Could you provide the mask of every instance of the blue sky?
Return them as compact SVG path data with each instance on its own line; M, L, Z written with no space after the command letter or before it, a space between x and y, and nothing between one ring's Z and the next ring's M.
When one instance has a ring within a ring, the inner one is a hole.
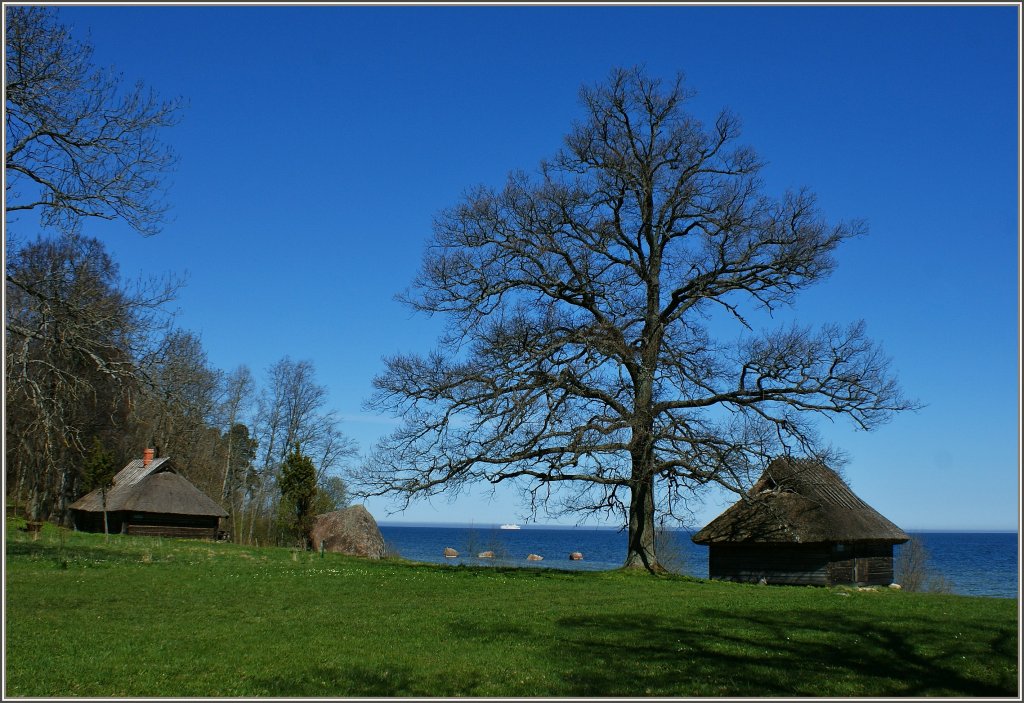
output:
M1019 522L1019 11L1013 6L701 6L484 7L218 6L61 7L62 19L96 46L95 61L189 103L181 123L165 135L181 158L169 191L173 219L162 234L146 240L118 226L89 225L115 255L125 276L189 272L179 303L179 325L200 334L212 364L227 371L244 362L258 375L284 355L313 361L347 432L367 451L395 422L362 409L384 355L431 350L441 322L413 316L393 299L415 277L435 214L475 184L501 185L510 169L530 169L557 150L573 119L579 118L578 87L602 80L615 65L645 64L650 73L670 78L681 70L697 93L690 110L709 122L725 106L743 118L744 138L769 164L764 173L767 193L810 185L829 219L866 218L871 235L844 245L837 273L805 294L789 317L812 324L863 320L891 357L907 394L927 405L869 434L841 422L822 429L852 459L844 471L855 492L904 529L1013 529ZM524 516L512 491L480 492L392 513L388 500L367 503L378 520L501 523ZM703 525L731 499L711 494L695 519Z

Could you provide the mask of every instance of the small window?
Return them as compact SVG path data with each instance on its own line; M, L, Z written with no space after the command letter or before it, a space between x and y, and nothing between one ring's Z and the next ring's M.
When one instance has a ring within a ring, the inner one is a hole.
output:
M838 542L835 546L836 551L838 552L842 552L846 551L846 545L839 543Z

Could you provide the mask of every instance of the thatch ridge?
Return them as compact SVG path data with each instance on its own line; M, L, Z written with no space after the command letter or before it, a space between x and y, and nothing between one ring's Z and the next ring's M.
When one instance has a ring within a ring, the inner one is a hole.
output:
M909 539L908 535L857 496L835 471L816 460L781 457L772 461L750 491L748 497L736 503L694 535L693 542L700 544L745 543L812 543L878 541L901 543Z

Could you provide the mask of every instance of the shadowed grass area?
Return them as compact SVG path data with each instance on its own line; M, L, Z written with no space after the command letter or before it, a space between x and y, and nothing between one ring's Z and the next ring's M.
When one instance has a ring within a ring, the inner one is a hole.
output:
M564 572L542 569L467 568L351 558L193 541L61 533L48 525L36 538L7 526L7 696L280 696L285 697L428 696L1017 696L1017 601L881 591L749 586L620 572Z

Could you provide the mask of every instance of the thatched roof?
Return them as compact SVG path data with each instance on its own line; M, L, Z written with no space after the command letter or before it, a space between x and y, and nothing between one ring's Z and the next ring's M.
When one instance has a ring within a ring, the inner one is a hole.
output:
M152 460L146 467L141 459L132 461L114 477L112 485L106 492L106 508L108 512L123 511L226 517L227 513L216 503L176 472L168 457ZM98 489L84 496L70 506L71 509L89 512L100 512L104 509L102 492Z
M739 501L694 535L693 542L701 544L745 543L818 543L870 541L906 542L909 538L901 529L881 515L853 493L837 473L818 461L783 457L775 459L766 469L749 493L749 498Z

